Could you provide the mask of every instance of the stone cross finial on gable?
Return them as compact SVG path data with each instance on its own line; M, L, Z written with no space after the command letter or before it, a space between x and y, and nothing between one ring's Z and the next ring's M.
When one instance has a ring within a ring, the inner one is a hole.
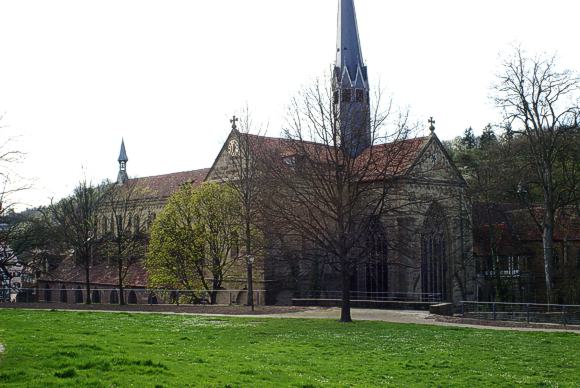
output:
M430 116L430 119L428 121L430 125L429 129L430 129L431 132L434 132L435 130L435 126L434 126L436 122L435 121L432 116L431 118Z
M232 123L232 128L233 130L237 130L237 122L240 120L234 115L230 121L231 125Z

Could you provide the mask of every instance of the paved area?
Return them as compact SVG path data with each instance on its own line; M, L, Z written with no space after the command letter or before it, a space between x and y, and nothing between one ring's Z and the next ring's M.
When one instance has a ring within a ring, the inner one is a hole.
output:
M448 318L435 316L423 311L380 310L370 309L351 309L351 315L353 320L380 321L395 323L432 325L455 327L461 327L500 330L534 331L555 332L572 332L580 334L580 328L575 327L569 328L558 327L551 325L518 325L514 323L503 322L501 327L495 322L486 322L487 324L478 324L480 322L458 318ZM264 317L283 318L326 319L340 319L340 308L311 308L304 311L265 315Z

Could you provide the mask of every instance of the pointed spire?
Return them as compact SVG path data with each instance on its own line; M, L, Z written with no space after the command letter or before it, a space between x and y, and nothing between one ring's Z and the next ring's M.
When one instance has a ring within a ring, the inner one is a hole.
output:
M124 140L123 138L122 141L119 157L118 160L120 162L128 162L128 159L125 147Z
M370 127L370 97L367 69L364 64L358 31L354 0L339 0L338 23L336 60L334 72L334 100L338 107L340 118L341 143L352 156L356 157L367 148L372 145L372 139Z
M363 81L366 85L367 79L366 68L364 64L359 36L355 9L354 0L339 0L336 62L335 67L340 70L337 72L344 80L345 70L349 70L350 80L353 84L362 74ZM361 73L359 76L359 70Z
M125 148L124 139L122 139L122 142L119 156L118 160L119 164L119 170L117 179L117 183L120 184L124 184L129 179L128 176L126 169L126 165L128 161L127 153Z

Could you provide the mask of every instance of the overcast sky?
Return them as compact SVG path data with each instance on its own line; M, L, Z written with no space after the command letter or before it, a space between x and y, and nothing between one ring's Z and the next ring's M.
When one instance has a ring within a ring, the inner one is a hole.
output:
M145 176L210 167L229 131L229 117L248 104L256 120L268 125L268 135L279 135L287 102L300 88L328 71L335 55L337 0L104 0L94 1L72 0L0 0L0 110L3 114L1 137L18 136L14 146L28 154L15 173L34 181L34 189L14 196L13 200L28 205L47 204L49 197L62 197L71 191L84 172L95 182L116 178L118 153L122 136L126 140L129 176ZM498 70L501 55L518 43L531 52L557 52L561 66L580 70L577 18L580 10L579 1L491 0L484 1L420 0L356 0L356 4L363 51L372 83L379 81L399 106L409 106L414 118L426 124L428 116L435 116L439 138L448 139L460 135L468 125L480 132L486 123L497 121L498 114L489 101L490 87Z

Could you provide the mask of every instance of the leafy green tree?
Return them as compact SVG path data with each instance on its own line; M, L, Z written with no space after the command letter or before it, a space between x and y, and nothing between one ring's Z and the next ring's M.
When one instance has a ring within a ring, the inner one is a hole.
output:
M10 248L14 255L23 266L27 272L32 273L54 267L58 265L66 249L59 230L58 226L51 217L50 212L45 208L40 208L36 209L31 209L2 218L2 222L7 226L0 233L2 236L0 246L3 249ZM2 268L2 260L0 260L0 271Z
M464 136L461 139L461 145L466 149L474 149L476 146L476 139L472 127L468 127L464 132Z
M174 287L195 290L201 287L209 293L212 305L217 299L217 291L221 289L228 273L239 259L237 246L240 233L240 205L236 195L229 186L212 183L206 183L197 189L189 185L184 187L170 198L169 202L157 218L153 226L147 257L147 267L150 276L149 280L153 286Z
M496 144L498 140L491 124L488 124L484 129L481 136L480 137L479 141L479 145L481 149L485 149L490 147Z

